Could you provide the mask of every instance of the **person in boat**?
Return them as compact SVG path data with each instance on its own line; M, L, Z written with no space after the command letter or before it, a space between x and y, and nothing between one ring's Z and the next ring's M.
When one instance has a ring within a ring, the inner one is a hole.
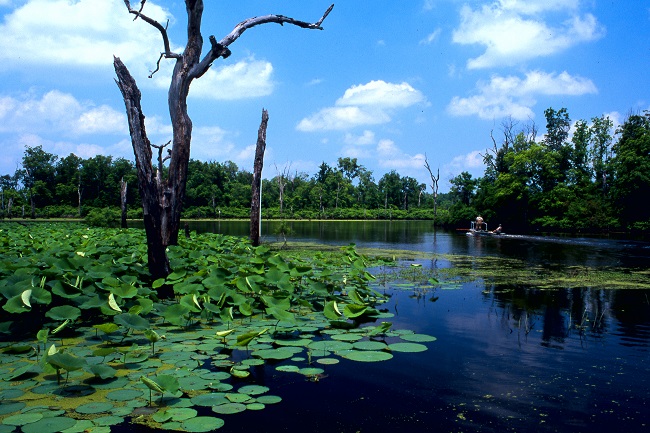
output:
M484 221L481 215L477 216L475 224L476 230L483 230L484 228Z
M493 231L492 232L492 233L497 234L501 234L502 232L502 226L500 223L497 228Z

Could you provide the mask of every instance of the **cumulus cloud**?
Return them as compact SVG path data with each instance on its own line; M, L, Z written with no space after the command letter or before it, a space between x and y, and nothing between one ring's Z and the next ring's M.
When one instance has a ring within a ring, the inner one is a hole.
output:
M559 74L536 71L529 71L523 78L515 76L494 76L487 82L478 82L476 94L468 97L454 97L447 108L449 113L456 116L476 115L484 119L491 119L509 116L521 120L530 118L534 116L532 108L536 103L535 96L540 95L569 95L573 96L597 93L597 88L591 80L577 76L572 76L565 71Z
M194 81L191 86L189 97L219 100L232 100L265 96L271 94L274 86L271 78L273 70L271 63L251 58L239 61L234 64L220 67L213 67L204 74L201 78ZM168 83L163 81L163 88L168 88Z
M355 127L388 123L391 119L391 114L394 110L411 106L425 101L424 95L409 84L405 82L397 84L378 80L366 84L353 86L346 90L343 96L336 101L334 107L327 107L307 118L302 119L297 126L297 130L306 131L329 130L347 130Z
M0 58L5 68L20 65L63 65L70 66L111 67L113 55L120 56L125 63L140 63L143 59L158 59L161 43L160 32L143 22L134 22L121 0L29 0L6 15L0 31L3 36L0 40ZM166 10L154 3L147 2L145 10L148 15L162 22L173 19Z
M375 142L375 133L369 130L364 130L363 135L355 135L350 133L346 133L343 141L347 144L356 145L362 145L360 146L371 144Z
M377 143L376 151L379 165L384 168L389 169L414 169L423 170L425 158L424 154L409 155L405 153L390 139L382 139Z
M602 36L604 32L603 28L592 14L579 14L577 0L524 1L520 0L500 0L475 10L468 5L462 6L460 26L453 32L452 39L455 43L469 45L477 44L485 46L485 53L467 61L467 68L474 69L501 66L511 66L532 58L547 56L564 50L579 43L594 40ZM545 18L547 12L565 15L564 21L556 23L548 23Z
M124 134L128 133L125 115L106 105L96 106L91 102L85 101L78 101L74 96L56 90L52 90L39 97L32 94L24 95L18 98L7 96L0 97L0 132L49 132L54 131L73 136L93 134Z

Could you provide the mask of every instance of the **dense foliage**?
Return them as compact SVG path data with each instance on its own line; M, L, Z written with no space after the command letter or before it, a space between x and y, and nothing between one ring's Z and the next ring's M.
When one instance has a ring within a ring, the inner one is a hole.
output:
M650 227L650 212L641 198L648 196L650 186L650 113L632 115L614 132L612 120L605 116L574 122L571 135L571 122L567 109L545 111L547 132L539 141L535 124L518 125L510 119L503 122L501 142L492 136L493 146L483 154L487 169L482 177L474 178L465 171L451 179L451 191L437 196L436 224L466 226L469 220L480 214L494 225L501 222L507 231L558 230L644 230ZM292 172L290 166L274 167L275 177L263 180L263 214L265 218L346 219L434 219L434 196L426 191L427 186L394 170L384 174L377 182L371 172L353 158L338 158L336 166L323 162L315 174ZM53 217L85 216L94 208L117 207L119 203L121 178L128 182L129 217L141 217L134 164L124 159L101 156L85 159L71 155L60 159L38 147L26 147L21 167L14 174L1 176L0 214L4 217L28 216ZM249 218L252 173L229 161L223 163L192 160L189 164L184 218Z

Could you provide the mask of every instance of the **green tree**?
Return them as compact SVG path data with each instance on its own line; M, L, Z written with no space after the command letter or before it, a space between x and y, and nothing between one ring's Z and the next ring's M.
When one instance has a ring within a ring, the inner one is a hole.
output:
M31 218L35 218L36 214L36 207L43 207L52 204L55 193L55 164L58 157L43 150L41 146L31 147L27 146L22 159L23 174L21 180L27 192L31 208Z
M618 141L613 147L615 153L611 165L613 173L613 178L611 184L611 193L618 215L620 223L623 227L646 230L650 229L650 208L647 204L647 200L650 195L650 113L646 111L643 115L630 115L618 131L620 137Z

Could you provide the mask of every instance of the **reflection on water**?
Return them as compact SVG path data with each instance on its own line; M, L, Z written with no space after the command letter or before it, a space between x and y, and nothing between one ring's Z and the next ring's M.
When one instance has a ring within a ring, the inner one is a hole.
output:
M396 353L390 362L359 365L346 360L327 368L328 378L316 384L275 374L273 370L264 373L265 383L283 393L283 404L227 423L227 431L249 431L263 425L265 431L367 432L401 431L418 432L439 431L470 432L537 431L634 432L647 430L650 422L650 295L646 289L610 290L583 288L548 290L518 286L496 286L479 279L448 290L440 287L423 291L385 288L392 296L386 308L397 315L391 319L395 326L437 336L426 352L414 354ZM408 249L429 253L516 258L531 264L549 266L648 267L650 252L649 244L608 240L519 237L469 237L460 232L433 232L430 222L383 222L293 222L290 239L345 245L353 242L362 247ZM247 222L215 222L191 227L195 230L247 235ZM445 263L421 259L421 265L434 271ZM266 222L263 231L273 241L273 223Z

